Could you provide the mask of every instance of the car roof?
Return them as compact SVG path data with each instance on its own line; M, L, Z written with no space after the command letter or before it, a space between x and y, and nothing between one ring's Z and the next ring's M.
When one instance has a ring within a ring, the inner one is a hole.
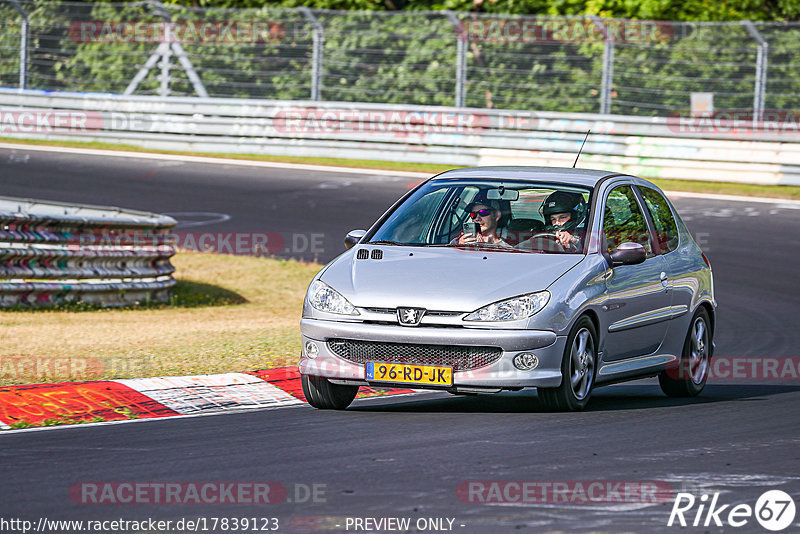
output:
M474 179L484 178L518 180L542 181L593 187L604 177L620 175L620 173L609 171L589 169L531 166L486 166L484 167L470 167L446 171L432 178L432 180L459 179L469 178Z

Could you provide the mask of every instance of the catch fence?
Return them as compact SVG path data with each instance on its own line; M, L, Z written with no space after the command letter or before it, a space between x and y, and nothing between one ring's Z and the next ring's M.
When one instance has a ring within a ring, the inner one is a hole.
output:
M651 116L681 115L696 111L788 111L800 108L800 23L687 23L578 17L531 17L454 12L348 12L301 8L220 9L167 6L154 1L122 3L56 2L0 0L0 86L41 90L140 95L370 103Z

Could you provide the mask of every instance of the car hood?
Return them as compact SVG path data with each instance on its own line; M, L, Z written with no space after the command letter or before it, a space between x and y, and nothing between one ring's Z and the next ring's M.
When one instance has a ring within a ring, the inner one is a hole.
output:
M337 258L322 273L320 280L338 291L357 307L378 307L393 308L398 306L419 307L431 310L452 311L472 311L493 302L527 293L544 290L562 275L584 259L584 255L568 254L548 254L480 251L457 248L436 248L389 246L357 246ZM382 250L382 259L356 259L358 249Z

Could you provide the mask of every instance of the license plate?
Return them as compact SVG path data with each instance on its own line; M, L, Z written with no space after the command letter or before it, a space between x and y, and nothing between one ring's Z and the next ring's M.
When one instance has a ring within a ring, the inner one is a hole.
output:
M452 367L443 367L379 362L366 362L366 379L371 381L380 382L442 386L452 386Z

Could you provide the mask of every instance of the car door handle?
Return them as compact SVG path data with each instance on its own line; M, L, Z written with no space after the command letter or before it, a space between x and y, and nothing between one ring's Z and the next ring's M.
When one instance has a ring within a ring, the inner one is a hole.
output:
M668 277L666 273L662 271L660 274L660 278L662 285L665 289L667 291L669 290L669 286Z

